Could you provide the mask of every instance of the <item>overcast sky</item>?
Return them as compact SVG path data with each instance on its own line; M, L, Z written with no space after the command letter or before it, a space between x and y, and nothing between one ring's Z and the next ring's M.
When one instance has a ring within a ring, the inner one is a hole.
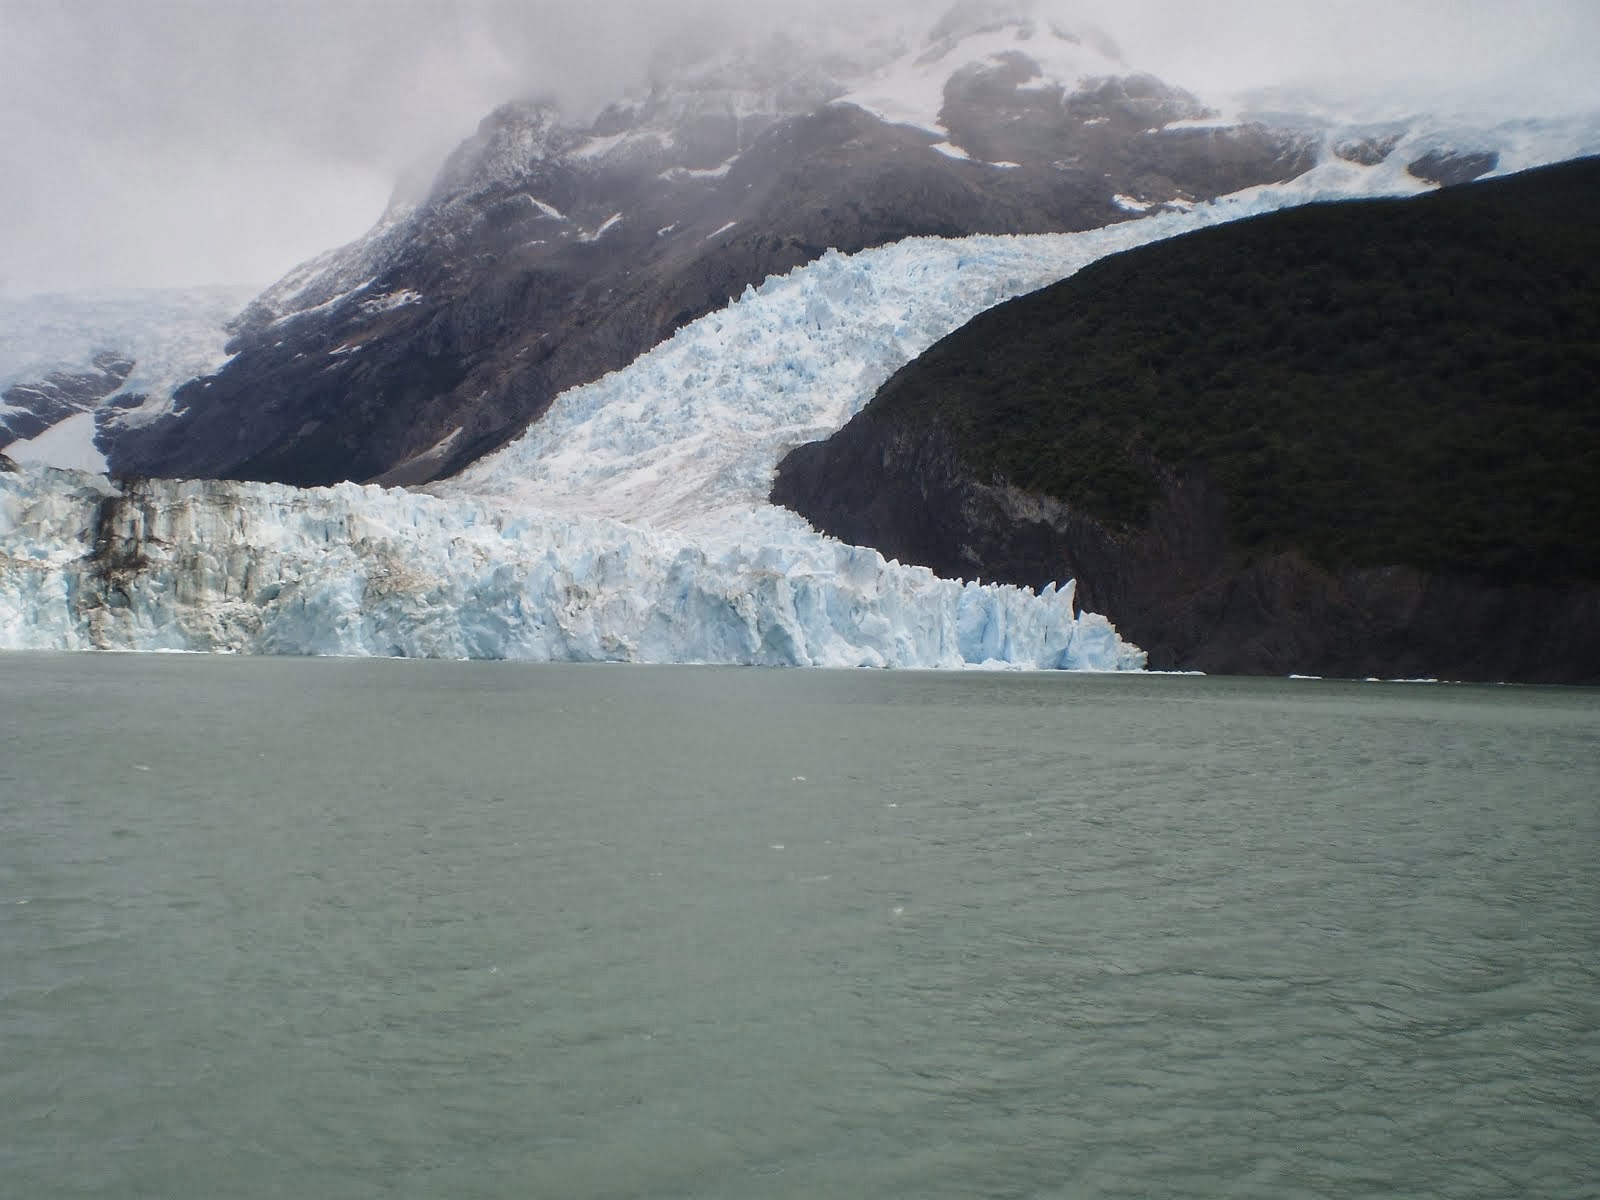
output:
M945 4L891 0L564 0L0 0L0 292L271 281L304 258L358 235L378 217L400 173L434 163L493 106L518 94L555 93L579 111L640 80L657 48L677 40L714 39L786 28L839 30L868 10L880 25L897 16L930 26ZM1208 96L1285 81L1322 80L1325 87L1357 98L1404 88L1416 99L1473 92L1498 107L1546 112L1600 107L1600 0L1064 0L1039 7L1109 31L1131 63Z

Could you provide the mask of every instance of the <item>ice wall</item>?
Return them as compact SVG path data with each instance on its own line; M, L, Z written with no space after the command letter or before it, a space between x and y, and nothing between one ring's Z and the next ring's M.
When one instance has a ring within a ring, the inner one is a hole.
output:
M973 664L1100 670L1137 669L1144 655L1121 641L1103 617L1074 614L1072 588L1043 592L954 582L815 535L747 548L729 544L713 551L673 535L599 519L501 511L474 501L355 486L302 490L273 485L176 481L113 485L100 476L27 468L0 474L0 648L227 651L250 653L501 658L541 661L703 662L759 665L951 667Z

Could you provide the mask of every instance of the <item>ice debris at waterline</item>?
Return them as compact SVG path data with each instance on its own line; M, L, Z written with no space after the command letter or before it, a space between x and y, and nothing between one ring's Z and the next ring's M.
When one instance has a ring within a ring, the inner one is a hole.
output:
M174 650L284 654L840 666L951 667L974 664L1101 670L1138 669L1144 660L1101 616L1075 614L1072 587L1044 591L943 581L924 569L888 563L876 552L813 536L749 549L730 544L711 552L676 536L601 519L491 510L478 503L354 485L317 489L208 481L144 481L117 486L100 476L29 467L0 477L0 648Z

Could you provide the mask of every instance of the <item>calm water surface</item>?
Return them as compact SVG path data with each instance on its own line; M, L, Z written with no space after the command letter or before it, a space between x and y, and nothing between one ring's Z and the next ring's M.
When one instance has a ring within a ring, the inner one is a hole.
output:
M41 655L0 657L0 1192L9 1197L1120 1197L1600 1197L1600 693L1572 691L1189 679L899 674Z

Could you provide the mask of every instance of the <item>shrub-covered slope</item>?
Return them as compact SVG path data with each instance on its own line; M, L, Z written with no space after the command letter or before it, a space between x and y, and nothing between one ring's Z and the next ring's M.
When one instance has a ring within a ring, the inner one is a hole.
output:
M949 572L1035 583L1068 574L1163 665L1240 670L1311 670L1559 678L1589 677L1553 644L1532 668L1527 648L1489 662L1465 640L1487 637L1452 605L1436 630L1416 614L1445 586L1488 600L1560 607L1600 586L1600 235L1592 217L1600 197L1600 160L1589 159L1404 201L1363 201L1292 210L1176 239L1099 262L1067 281L987 312L896 375L854 423L828 442L798 450L783 464L774 496L830 531ZM1296 599L1263 581L1291 572ZM1335 648L1312 626L1320 619L1339 625Z

